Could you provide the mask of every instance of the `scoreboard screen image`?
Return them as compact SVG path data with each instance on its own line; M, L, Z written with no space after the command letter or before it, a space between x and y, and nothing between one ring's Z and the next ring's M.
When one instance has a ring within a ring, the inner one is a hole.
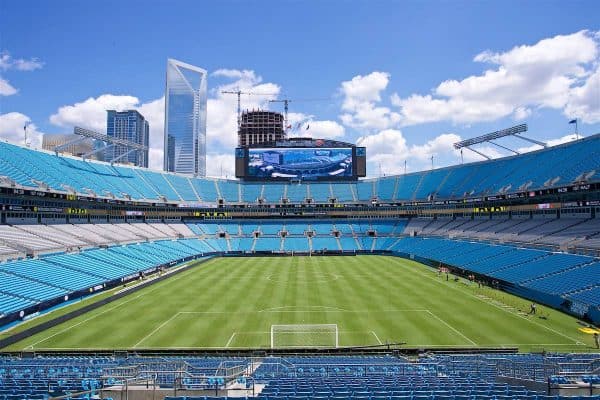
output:
M353 174L353 153L352 148L250 148L248 152L246 177L268 179L295 179L318 180L322 178L333 178L340 177L351 178Z
M294 138L261 146L238 147L235 151L235 165L236 177L250 181L338 181L342 180L353 181L366 175L366 147L357 147L350 143L340 142L323 139L299 138Z

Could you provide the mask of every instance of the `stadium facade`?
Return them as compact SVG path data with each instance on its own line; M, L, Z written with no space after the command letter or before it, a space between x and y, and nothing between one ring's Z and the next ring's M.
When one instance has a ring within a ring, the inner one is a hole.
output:
M579 318L582 325L600 322L600 134L568 143L511 157L375 179L335 181L243 181L206 178L92 161L0 142L0 325L8 327L85 297L93 303L22 329L0 337L0 349L38 333L52 338L70 330L42 331L79 316L84 313L127 295L120 287L150 274L154 279L133 285L131 293L189 270L187 263L221 257L308 255L383 255L408 259L467 278L473 276L476 280ZM295 349L305 356L271 349L175 349L118 349L53 349L51 355L34 348L0 354L0 399L19 399L123 397L132 387L161 398L182 400L174 394L212 400L229 396L266 399L465 399L563 399L565 394L583 395L596 392L598 354L515 354L516 348L464 346L453 348L393 347L382 343L372 348ZM151 335L177 316L176 312L146 335ZM437 330L445 321L431 314ZM95 303L90 294L110 294ZM519 311L512 314L518 320L528 319ZM120 325L105 327L117 335ZM543 322L526 320L537 327Z
M165 99L164 148L164 170L166 171L192 175L201 177L206 176L206 123L207 101L207 73L204 69L173 59L167 59Z

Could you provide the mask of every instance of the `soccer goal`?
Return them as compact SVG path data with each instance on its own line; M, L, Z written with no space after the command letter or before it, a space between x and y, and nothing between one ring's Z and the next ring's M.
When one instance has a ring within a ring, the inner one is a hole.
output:
M331 347L338 347L339 341L338 329L337 324L289 324L285 325L271 325L271 348Z

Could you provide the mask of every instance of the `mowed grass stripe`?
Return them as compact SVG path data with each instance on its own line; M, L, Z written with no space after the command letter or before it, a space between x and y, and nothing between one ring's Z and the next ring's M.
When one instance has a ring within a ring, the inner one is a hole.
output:
M32 345L36 348L177 348L225 347L229 343L230 347L268 347L270 326L274 324L337 324L340 331L340 346L377 345L376 335L382 342L406 342L408 346L501 346L518 346L524 350L544 348L563 351L592 349L590 338L578 332L576 319L556 311L543 309L550 319L523 317L481 300L477 295L482 294L526 307L529 302L489 289L479 289L438 277L434 270L410 260L381 256L339 257L298 257L224 258L212 260L159 283L11 346L12 351ZM584 342L587 346L577 346L577 341Z

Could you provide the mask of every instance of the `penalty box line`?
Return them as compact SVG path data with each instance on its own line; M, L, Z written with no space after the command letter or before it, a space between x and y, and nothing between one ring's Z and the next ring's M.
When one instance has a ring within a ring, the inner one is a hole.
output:
M469 342L472 346L477 346L477 344L457 329L429 310L427 309L392 309L388 310L312 310L303 311L297 310L267 310L234 312L226 311L180 311L174 314L145 336L136 343L132 348L136 348L142 343L162 329L180 315L192 315L197 314L201 315L212 314L222 315L235 314L274 313L298 312L309 313L379 313L402 312L420 312L428 314L432 317ZM229 347L236 335L243 334L268 334L271 332L255 331L251 332L239 331L234 331L224 347ZM339 331L339 333L353 333L364 332L372 334L380 344L384 344L373 330L369 331Z

